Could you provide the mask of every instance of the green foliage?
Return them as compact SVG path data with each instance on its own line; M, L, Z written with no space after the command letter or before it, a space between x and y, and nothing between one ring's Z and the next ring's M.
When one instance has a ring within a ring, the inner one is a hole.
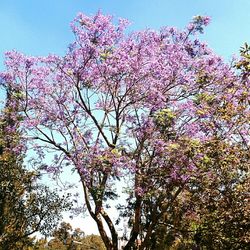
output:
M51 239L48 243L47 240L43 239L38 240L34 245L32 249L41 250L104 250L106 249L104 244L100 236L96 235L91 235L85 236L84 232L77 228L73 230L71 225L69 223L63 222L62 222L59 227L54 230L53 233L53 239Z
M244 43L244 44L241 48L240 50L241 56L242 57L240 61L236 63L235 67L238 69L242 70L244 72L249 72L250 70L250 45L249 47L248 43Z
M190 249L195 246L201 249L248 249L250 237L248 229L250 225L249 220L250 216L248 196L250 184L248 168L249 170L249 154L246 150L235 145L230 145L219 138L216 138L203 144L197 144L192 141L188 142L183 142L182 146L186 148L186 152L194 155L198 153L202 155L197 170L200 174L200 178L190 180L185 189L175 201L171 209L165 212L153 235L150 249Z
M169 109L163 109L159 111L155 114L155 120L156 124L160 127L165 126L163 127L171 126L173 121L175 117L175 116L174 112Z
M173 111L167 108L160 110L154 114L154 121L160 132L165 136L170 139L174 137L175 133L173 130L173 126L175 121L176 115Z
M6 106L0 117L0 250L7 250L23 249L24 246L31 246L33 241L29 236L38 231L46 235L52 231L61 217L61 212L69 207L67 201L67 197L61 198L55 192L51 191L45 186L37 184L37 179L38 173L25 169L23 162L24 151L20 146L22 142L21 139L18 124L20 119L14 119L13 113L18 113L18 103L9 107L10 99L17 97L8 90Z
M85 237L82 242L83 242L83 246L82 250L84 249L85 250L94 250L92 249L99 250L104 250L106 249L104 244L100 236L96 235L89 235Z

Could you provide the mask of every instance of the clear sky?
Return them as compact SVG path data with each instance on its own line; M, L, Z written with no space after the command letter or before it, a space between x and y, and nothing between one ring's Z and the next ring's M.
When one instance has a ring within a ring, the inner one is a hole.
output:
M232 54L237 54L241 45L245 42L250 42L250 0L0 0L0 29L1 33L0 44L0 70L3 69L3 55L5 51L15 49L30 55L46 55L49 53L63 54L66 50L67 46L73 39L69 24L78 12L83 12L87 14L94 14L99 10L112 15L129 19L132 23L131 30L137 30L145 28L151 28L156 29L162 26L176 26L180 28L184 27L191 19L194 15L211 15L212 21L202 38L219 54L229 59ZM89 221L85 223L84 231L88 233L97 231L90 226L94 224ZM77 226L77 218L74 225Z
M69 23L79 11L89 14L93 14L99 9L106 13L112 14L117 17L123 17L132 21L131 29L135 30L142 29L146 27L155 29L167 25L180 27L184 27L194 15L208 15L212 17L212 22L206 30L205 34L202 39L206 40L213 49L219 54L229 59L231 55L238 52L240 46L246 41L250 41L250 0L119 0L13 0L0 0L0 28L1 32L0 47L0 69L3 69L3 53L8 50L15 49L31 55L46 55L49 53L63 54L68 44L73 38L69 27Z

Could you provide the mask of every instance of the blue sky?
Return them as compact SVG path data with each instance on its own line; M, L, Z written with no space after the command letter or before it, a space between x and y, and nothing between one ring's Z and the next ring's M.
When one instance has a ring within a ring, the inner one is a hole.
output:
M212 17L212 22L206 30L205 34L202 38L219 54L229 59L231 55L238 52L240 46L246 41L250 41L250 31L249 27L250 21L250 0L244 0L150 0L93 0L32 0L0 0L0 28L1 32L0 47L0 69L3 69L3 55L5 51L15 49L30 55L46 55L49 53L63 54L67 46L73 38L69 27L69 23L79 11L89 14L93 14L100 9L105 13L111 14L117 17L123 17L129 19L132 23L131 29L136 30L147 28L157 28L167 25L171 26L184 27L195 14L208 15Z

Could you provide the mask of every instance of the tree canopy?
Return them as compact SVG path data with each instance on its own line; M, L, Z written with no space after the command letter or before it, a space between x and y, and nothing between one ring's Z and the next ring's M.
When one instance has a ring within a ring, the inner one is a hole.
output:
M117 209L126 222L129 234L124 236L127 240L124 249L154 249L161 239L169 235L165 249L178 240L185 244L194 244L198 247L205 246L209 249L231 249L246 248L249 240L249 235L246 230L249 225L248 199L249 195L249 105L250 101L248 55L246 51L242 59L232 64L226 63L205 44L198 39L198 35L209 22L209 18L198 16L183 30L163 26L159 31L145 30L127 34L125 30L128 20L120 19L115 23L112 17L99 12L93 16L79 14L71 24L75 39L64 56L30 57L14 51L6 53L6 70L1 75L7 85L16 87L20 92L20 104L24 118L21 125L30 141L27 145L35 148L41 157L45 150L54 151L54 161L45 168L50 172L63 171L64 166L73 168L79 175L83 189L87 210L97 225L101 236L108 250L118 250L118 232L119 220L113 220L107 208L112 200L119 199ZM116 185L123 185L124 194L117 193ZM164 237L159 237L161 230L165 231Z
M7 88L7 98L5 107L0 116L0 249L5 250L22 249L33 242L30 236L34 233L38 231L48 236L61 217L61 212L69 208L68 197L60 198L58 194L47 187L37 183L37 177L38 173L34 171L30 171L25 168L23 161L25 150L25 145L22 139L19 124L21 117L19 114L19 108L18 93L15 89Z

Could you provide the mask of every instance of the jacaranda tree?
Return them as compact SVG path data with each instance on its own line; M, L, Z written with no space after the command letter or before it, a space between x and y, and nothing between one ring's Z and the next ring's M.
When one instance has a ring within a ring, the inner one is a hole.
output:
M206 218L201 216L199 211L207 212L210 208L201 206L203 202L207 206L211 199L214 203L219 202L220 209L226 209L227 205L223 195L227 193L228 188L236 188L247 179L247 168L249 164L249 78L227 64L202 42L198 40L197 36L209 22L209 18L198 16L182 31L164 26L160 31L147 30L126 34L125 29L128 24L126 20L121 19L115 24L112 17L98 13L94 16L78 15L71 25L76 40L69 46L65 56L29 57L15 51L6 53L6 72L1 74L6 83L20 89L24 119L22 124L33 147L41 157L46 149L55 153L54 162L45 167L49 172L60 172L66 167L72 168L79 174L84 194L87 210L96 223L107 249L118 249L118 239L117 226L119 219L114 221L107 208L111 200L118 199L117 209L127 222L128 235L125 250L132 249L137 244L140 249L149 249L159 223L163 221L164 215L169 224L165 230L180 229L189 227L195 230L205 223ZM117 193L119 185L123 186L124 194ZM182 223L178 222L178 212L183 218ZM223 176L226 171L227 180L223 181ZM214 221L215 215L206 219ZM211 192L207 197L205 191ZM238 187L245 189L247 185Z

